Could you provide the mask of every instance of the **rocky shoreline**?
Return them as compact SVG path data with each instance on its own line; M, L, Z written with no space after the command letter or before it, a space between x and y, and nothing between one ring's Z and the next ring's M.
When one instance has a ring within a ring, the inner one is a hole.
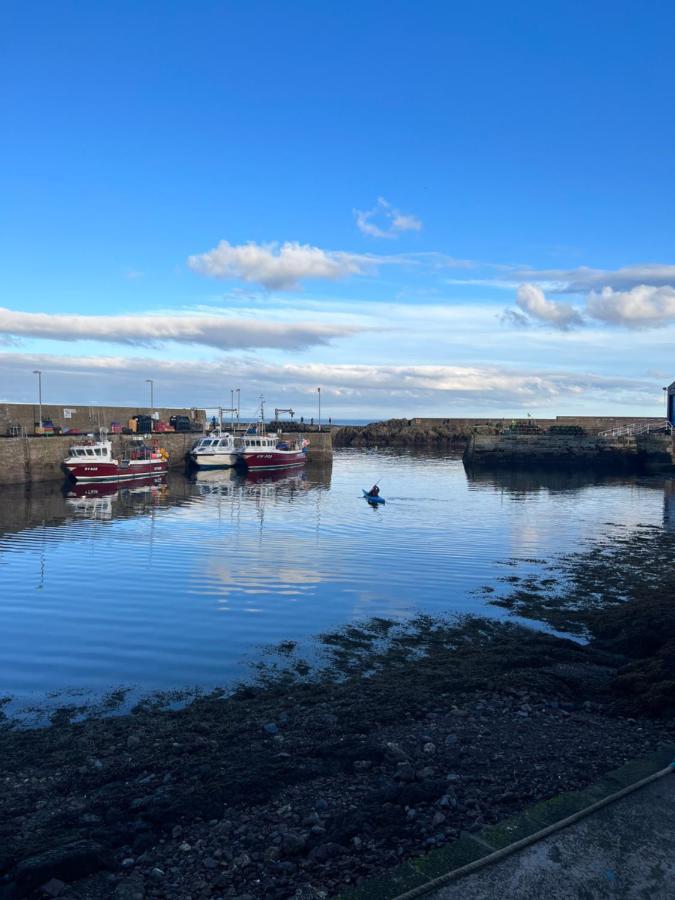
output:
M470 433L470 428L456 423L428 425L416 425L407 420L394 419L361 426L341 426L333 429L333 448L380 448L452 450L461 451L466 447Z
M551 573L522 582L508 576L510 595L493 601L525 615L544 612L559 630L587 631L587 644L513 624L480 618L444 621L421 617L404 625L380 619L322 636L325 660L314 667L298 656L292 643L283 644L259 670L257 682L196 699L179 710L145 702L126 715L71 720L72 711L63 710L50 727L23 731L6 720L0 731L0 899L59 897L75 900L158 900L332 898L398 864L561 792L588 786L609 770L675 741L672 600L672 536L646 534L628 539L625 544L564 561L567 589L550 595ZM604 606L596 589L602 581L606 589Z

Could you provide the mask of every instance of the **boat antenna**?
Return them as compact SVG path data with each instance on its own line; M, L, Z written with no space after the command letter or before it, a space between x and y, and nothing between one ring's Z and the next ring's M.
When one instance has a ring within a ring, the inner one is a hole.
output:
M265 434L265 430L264 407L264 398L262 394L260 396L260 417L261 429L260 434L263 435Z

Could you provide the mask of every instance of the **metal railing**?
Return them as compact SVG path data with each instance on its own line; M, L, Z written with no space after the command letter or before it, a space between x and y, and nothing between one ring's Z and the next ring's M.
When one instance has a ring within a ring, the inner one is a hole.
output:
M605 431L599 432L599 437L617 437L639 435L653 433L665 433L672 434L673 427L669 421L665 420L657 420L648 423L642 422L638 422Z

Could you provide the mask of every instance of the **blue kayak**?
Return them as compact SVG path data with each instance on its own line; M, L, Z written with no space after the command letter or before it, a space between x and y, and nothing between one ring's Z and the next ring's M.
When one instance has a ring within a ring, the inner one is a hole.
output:
M370 503L383 504L387 501L383 498L378 495L373 495L367 492L366 490L362 489L363 495L366 500Z

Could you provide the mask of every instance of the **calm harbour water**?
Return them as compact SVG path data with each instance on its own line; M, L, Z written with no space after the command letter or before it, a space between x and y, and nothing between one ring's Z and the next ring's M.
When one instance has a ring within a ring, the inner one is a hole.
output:
M487 603L479 588L495 584L505 570L499 563L510 558L549 558L556 553L580 548L590 539L612 534L613 529L646 524L669 527L675 519L675 487L672 479L591 476L579 474L493 473L469 476L459 458L362 451L337 451L332 468L308 468L305 473L250 481L226 471L205 473L192 481L174 474L164 486L135 485L100 497L68 497L58 485L0 489L0 696L13 696L13 709L65 691L92 698L122 684L139 693L193 686L221 686L244 674L262 646L288 639L306 642L322 630L375 615L403 618L421 610L439 614L468 611L503 617L503 612ZM361 489L379 478L386 506L372 509L361 497Z

